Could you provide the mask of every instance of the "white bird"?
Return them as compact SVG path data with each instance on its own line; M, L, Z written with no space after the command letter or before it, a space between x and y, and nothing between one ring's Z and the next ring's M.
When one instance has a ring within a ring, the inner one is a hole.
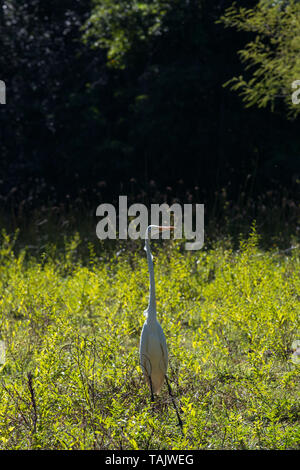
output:
M157 231L170 230L174 227L169 227L150 225L147 229L145 235L145 249L147 253L147 257L150 280L150 293L148 306L144 313L147 317L142 330L140 341L140 362L146 380L150 388L152 401L154 393L159 393L164 381L166 375L168 364L168 352L165 335L157 319L156 305L154 273L153 258L150 249L150 237L151 231Z
M169 393L171 397L178 419L178 423L182 430L182 422L175 403L166 373L168 366L168 352L165 335L162 328L157 319L156 305L154 272L153 259L150 248L150 237L151 231L158 231L171 230L175 227L169 226L161 226L149 225L145 234L145 249L147 254L150 282L150 293L148 306L144 313L147 317L142 330L140 341L140 362L146 381L150 387L151 395L151 401L154 401L154 394L159 393L165 379L167 384Z

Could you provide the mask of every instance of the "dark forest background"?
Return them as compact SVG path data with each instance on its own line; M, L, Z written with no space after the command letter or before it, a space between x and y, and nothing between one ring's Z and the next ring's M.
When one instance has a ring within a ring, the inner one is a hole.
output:
M26 215L30 218L35 210L47 211L51 208L81 210L81 214L95 213L98 204L117 200L118 195L126 194L135 202L197 202L206 204L206 219L245 221L250 222L255 218L279 231L292 228L296 234L299 222L300 137L298 117L289 118L280 98L274 107L246 107L240 95L223 85L233 77L248 73L237 52L253 37L253 33L226 27L218 21L233 1L227 0L203 1L139 2L154 10L136 17L126 6L137 2L58 0L47 2L40 0L1 0L0 17L0 79L6 82L7 104L0 106L0 189L2 213L16 227ZM100 3L105 11L96 31L86 35L93 10ZM143 27L156 16L160 19L159 26L153 33L143 35ZM117 34L124 38L115 54L109 52L110 45L115 48ZM258 2L240 1L239 5L251 7ZM99 43L96 47L93 37L98 34ZM159 16L164 8L167 13Z

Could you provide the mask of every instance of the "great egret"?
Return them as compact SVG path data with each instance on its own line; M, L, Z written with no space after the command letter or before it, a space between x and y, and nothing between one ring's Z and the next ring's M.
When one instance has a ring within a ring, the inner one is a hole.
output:
M151 395L151 401L154 401L154 393L159 393L165 379L167 384L170 396L174 405L180 426L182 427L182 422L176 407L167 376L168 360L168 352L165 335L162 328L157 319L156 305L154 271L153 260L150 248L150 239L151 231L157 231L161 232L165 230L171 230L175 227L169 226L163 226L149 225L145 234L145 249L147 254L150 282L150 291L148 307L145 311L146 319L143 326L140 341L140 362L146 381L150 387Z

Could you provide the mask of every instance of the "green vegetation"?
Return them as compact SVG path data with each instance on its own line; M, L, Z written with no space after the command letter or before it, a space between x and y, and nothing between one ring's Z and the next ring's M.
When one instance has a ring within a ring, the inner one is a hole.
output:
M21 211L52 204L59 206L68 195L74 201L78 198L92 201L93 207L101 201L111 202L116 194L131 194L131 186L142 195L171 189L175 192L183 181L182 191L176 197L187 202L190 193L196 192L197 202L213 203L215 194L226 188L228 199L237 202L245 181L253 199L268 191L288 192L288 198L298 200L300 167L299 116L300 104L292 104L292 83L300 80L299 57L299 1L258 1L240 0L233 5L233 0L51 0L2 0L0 11L0 79L7 84L7 106L0 106L1 153L0 164L0 193L1 207L10 212L10 203L21 205ZM229 82L242 94L242 98L223 85ZM292 118L287 120L287 110ZM153 180L158 187L153 190ZM32 198L38 193L37 202Z
M300 3L295 1L243 0L233 4L232 0L130 0L51 0L3 0L0 9L0 79L7 84L7 104L0 107L1 154L0 163L0 230L5 227L0 238L0 449L299 449L299 360L293 351L299 343L300 260L299 255L299 194L300 174L299 105L291 105L292 83L300 80L299 51ZM153 243L159 320L166 334L170 357L169 378L185 425L182 436L166 386L153 405L139 366L138 346L148 295L147 261L141 241L95 242L96 207L103 202L117 205L119 195L128 195L128 204L205 203L205 248L198 252L186 252L181 241ZM257 231L248 228L255 218ZM228 82L243 98L230 91ZM18 227L23 236L14 236Z
M240 91L247 106L256 105L263 108L270 104L273 110L275 105L284 100L289 116L296 117L300 111L300 107L293 104L291 99L292 83L300 78L300 61L299 57L300 37L300 5L298 1L292 0L287 2L268 0L260 0L254 8L250 9L238 6L235 1L222 18L222 22L227 26L234 27L240 31L245 31L252 34L252 38L239 53L242 60L246 65L246 70L251 69L250 79L241 75L230 81L234 83L232 89Z
M300 436L299 415L299 366L293 360L291 344L299 338L300 256L299 247L283 254L275 250L265 251L260 250L257 233L253 229L248 239L241 242L239 250L233 250L229 242L217 243L198 252L186 252L179 241L153 242L158 309L158 316L166 334L170 356L169 375L174 395L180 407L184 424L184 437L180 432L166 386L154 405L150 405L149 396L139 365L138 349L139 337L144 320L143 311L147 307L148 284L147 261L140 241L124 243L119 250L107 250L109 242L101 242L100 250L91 243L84 249L90 253L83 256L81 248L84 243L78 236L66 239L64 249L49 243L41 256L31 256L28 250L16 250L13 239L3 231L0 254L0 338L6 346L5 362L0 368L0 449L299 449Z
M93 3L94 7L90 17L84 27L85 31L84 40L91 43L93 48L102 48L107 50L107 57L109 66L116 67L124 67L124 61L130 50L135 54L139 54L138 49L142 47L149 53L149 43L153 37L160 36L163 32L162 20L166 13L172 9L180 7L180 1L172 2L163 0L155 0L143 2L134 0L130 2L126 0L95 0Z

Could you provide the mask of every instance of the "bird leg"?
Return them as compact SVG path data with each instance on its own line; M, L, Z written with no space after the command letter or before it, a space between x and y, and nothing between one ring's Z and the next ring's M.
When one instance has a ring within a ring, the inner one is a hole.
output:
M150 374L148 377L150 386L151 396L151 402L152 402L156 401L154 399L153 389L152 382Z
M172 393L171 387L168 380L167 375L165 375L165 377L169 393L170 396L174 407L175 409L178 420L178 425L180 426L182 434L183 434L183 424L178 410Z
M141 364L141 366L147 379L148 379L149 384L151 393L151 402L153 402L155 401L154 398L152 382L151 378L151 374L152 368L151 363L148 357L144 355L145 359L149 362L149 366L150 372L149 374L148 371L145 365L143 364Z

